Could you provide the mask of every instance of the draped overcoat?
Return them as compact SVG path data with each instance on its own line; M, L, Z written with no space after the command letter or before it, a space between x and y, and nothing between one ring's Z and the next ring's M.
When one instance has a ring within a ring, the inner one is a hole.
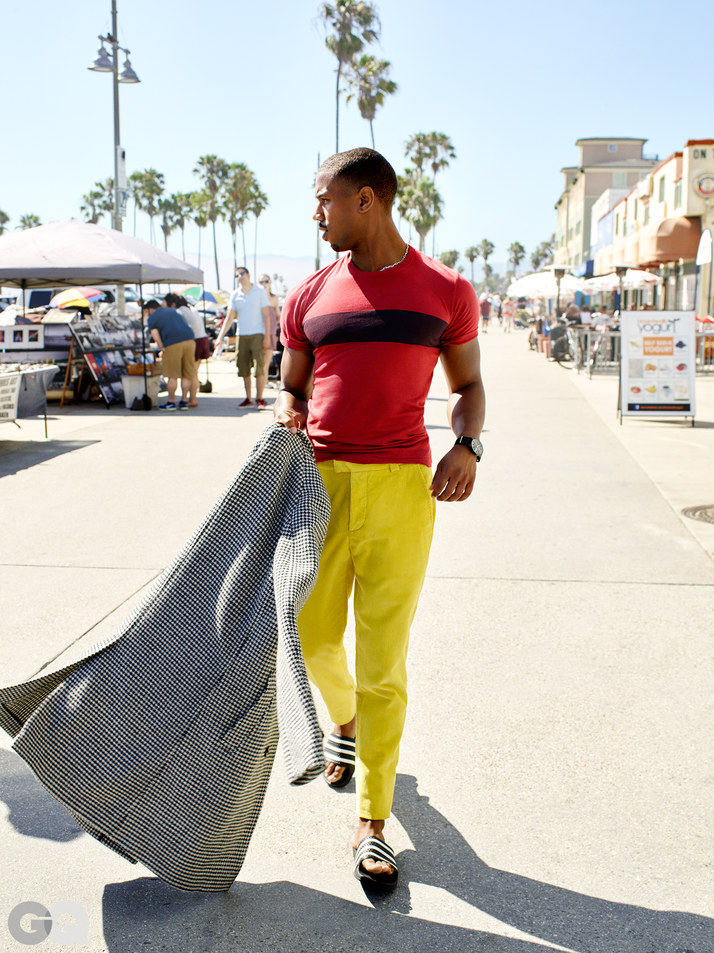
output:
M308 438L274 423L263 432L241 471L198 530L117 632L70 663L18 685L0 689L0 725L14 738L13 747L52 794L64 804L86 831L133 862L138 860L167 882L187 890L218 891L229 889L239 872L262 804L280 734L288 780L296 785L316 777L323 768L322 739L300 649L296 618L315 581L329 515L329 502Z

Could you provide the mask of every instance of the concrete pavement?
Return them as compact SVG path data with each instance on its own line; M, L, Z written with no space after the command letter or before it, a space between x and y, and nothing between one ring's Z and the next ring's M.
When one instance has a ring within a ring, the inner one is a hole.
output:
M0 824L0 951L23 950L6 932L7 914L21 901L74 902L88 912L88 953L213 953L437 951L520 953L562 949L598 953L713 953L714 941L710 874L712 616L714 527L682 517L683 507L714 503L714 380L698 379L698 425L616 419L616 380L588 380L529 351L523 334L503 335L495 325L481 340L489 407L476 495L466 504L440 505L434 547L410 650L410 700L394 812L386 833L400 857L401 886L392 897L370 898L350 875L351 788L339 795L319 781L293 790L286 785L279 759L240 881L225 895L189 895L172 889L84 835L1 740L0 795L6 806ZM73 406L50 420L48 442L38 420L0 430L2 522L2 683L19 682L50 660L67 659L111 630L181 546L234 473L271 415L235 410L241 392L230 363L211 366L215 389L191 413L160 414ZM446 389L438 371L426 411L435 458L453 443L444 416ZM77 949L49 937L41 950Z

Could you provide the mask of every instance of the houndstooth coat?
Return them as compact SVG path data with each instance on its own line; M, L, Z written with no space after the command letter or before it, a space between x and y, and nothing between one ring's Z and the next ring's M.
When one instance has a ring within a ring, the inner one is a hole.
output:
M226 891L238 875L263 801L280 732L289 781L296 785L316 777L324 767L319 727L300 649L295 620L315 581L330 505L307 436L274 424L265 430L239 474L187 545L113 637L92 647L85 655L56 671L0 691L0 725L14 738L13 747L53 795L66 806L86 831L131 861L140 861L168 883L187 890Z

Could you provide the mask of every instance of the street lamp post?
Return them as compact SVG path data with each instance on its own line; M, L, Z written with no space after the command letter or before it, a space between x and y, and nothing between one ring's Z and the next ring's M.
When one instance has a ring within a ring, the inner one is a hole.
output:
M628 267L624 265L618 265L616 268L616 274L619 280L619 300L618 305L621 318L621 316L624 309L624 290L623 286L624 278L628 270Z
M124 151L120 144L119 83L136 83L140 82L129 61L129 50L120 46L118 42L117 11L116 0L112 0L112 32L104 36L97 36L101 43L97 57L88 69L98 72L111 72L113 76L114 155L114 195L112 215L112 227L118 231L122 231L122 219L126 205L126 172ZM124 286L118 286L117 307L120 314L125 311ZM125 55L125 61L121 72L119 71L118 56L120 49ZM111 47L111 58L105 47L105 43Z
M563 267L554 267L553 273L557 283L557 292L556 315L556 321L560 316L561 285L562 280L567 270Z

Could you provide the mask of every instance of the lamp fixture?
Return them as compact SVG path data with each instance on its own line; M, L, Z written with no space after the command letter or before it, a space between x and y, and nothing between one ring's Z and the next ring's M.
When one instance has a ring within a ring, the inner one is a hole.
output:
M104 38L100 37L101 42L101 46L98 52L97 57L88 68L90 70L100 72L113 72L114 67L113 62L104 45Z

